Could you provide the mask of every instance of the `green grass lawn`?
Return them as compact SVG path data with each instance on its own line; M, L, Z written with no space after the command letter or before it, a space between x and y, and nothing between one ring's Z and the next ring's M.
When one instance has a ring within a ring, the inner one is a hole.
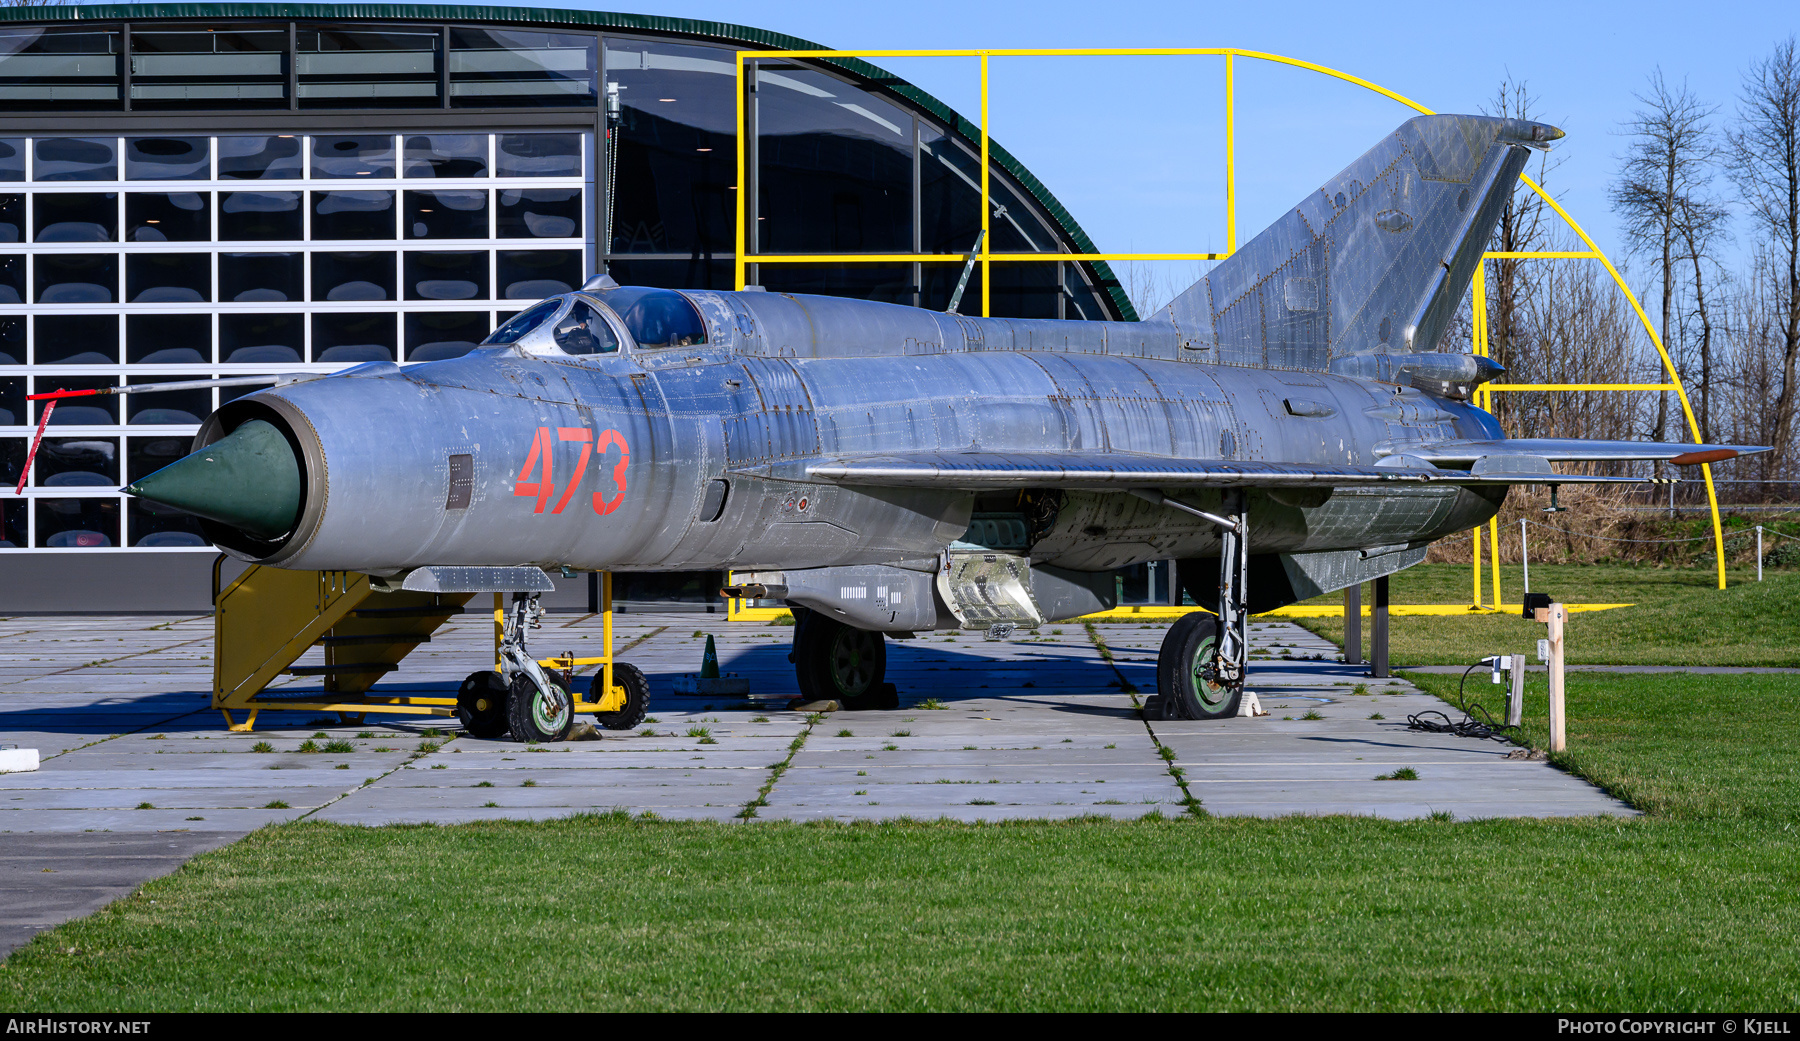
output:
M1785 1010L1800 1003L1800 756L1800 676L1574 675L1569 676L1570 751L1555 759L1646 812L1640 819L1405 821L1323 818L831 825L678 823L608 816L549 822L371 829L307 823L268 828L189 864L97 914L43 933L0 966L0 1011L429 1009L1036 1010L1254 1009ZM1616 621L1604 653L1673 654L1680 643L1660 626L1709 635L1705 653L1791 654L1796 583L1788 578L1716 593L1689 573L1589 568L1592 586L1629 587L1630 596L1583 592L1567 599L1626 599L1645 605L1638 621ZM1408 648L1435 647L1456 661L1487 648L1526 650L1543 627L1506 619L1448 619L1520 628L1467 631L1463 645L1419 634ZM1523 742L1544 746L1542 676L1532 677ZM1571 624L1571 647L1602 644L1597 614ZM1498 715L1499 692L1476 670L1468 694ZM1426 689L1454 699L1457 676L1414 676ZM1423 568L1420 590L1447 579ZM1573 577L1543 589L1584 590Z
M1532 588L1569 603L1632 603L1634 607L1570 615L1567 659L1573 664L1800 666L1800 574L1769 571L1764 582L1754 582L1754 572L1730 573L1727 590L1717 590L1714 571L1623 565L1533 566ZM1516 612L1508 615L1436 616L1395 616L1390 619L1390 655L1394 665L1466 664L1490 653L1535 653L1536 640L1545 635L1545 626L1522 619ZM1391 577L1391 601L1398 604L1470 604L1470 568L1459 565L1421 565ZM1294 620L1341 646L1344 638L1341 618ZM1517 604L1522 587L1517 566L1502 566L1502 591L1505 602ZM1491 604L1491 585L1484 585L1484 601ZM1366 619L1363 634L1366 647L1371 633ZM1318 601L1342 603L1336 595Z

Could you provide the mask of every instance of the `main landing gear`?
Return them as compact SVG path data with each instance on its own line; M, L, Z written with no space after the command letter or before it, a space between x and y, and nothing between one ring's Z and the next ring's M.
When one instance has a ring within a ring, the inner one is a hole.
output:
M501 669L485 669L467 676L459 690L456 713L465 730L475 738L496 738L510 731L515 740L534 743L561 741L569 736L578 710L591 710L604 701L603 667L594 677L588 701L579 701L567 673L546 669L528 652L527 630L541 627L542 612L538 593L515 592L506 615L499 648ZM634 728L643 720L648 705L648 684L641 672L629 664L615 663L612 669L613 683L626 692L623 703L595 713L600 726L617 730Z
M1214 522L1222 529L1218 617L1196 612L1183 616L1167 631L1157 662L1158 714L1163 719L1219 719L1237 715L1243 698L1248 652L1248 523L1244 492L1235 490L1224 493L1225 517L1214 516L1166 499L1164 503Z
M805 701L837 700L848 710L898 708L898 698L894 686L885 682L885 637L880 633L857 629L808 609L795 608L796 623L790 660L795 664L801 698Z

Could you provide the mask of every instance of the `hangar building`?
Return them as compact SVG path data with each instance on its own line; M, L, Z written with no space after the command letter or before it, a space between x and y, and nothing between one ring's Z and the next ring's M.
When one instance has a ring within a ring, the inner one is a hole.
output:
M738 25L587 11L382 4L157 4L0 8L0 481L0 611L207 609L213 551L191 517L121 496L116 489L185 454L202 416L246 387L74 400L57 406L21 497L13 495L39 413L26 394L58 389L337 368L368 361L424 362L463 354L509 315L602 269L623 283L678 288L733 288L736 118L733 49L816 49L810 42ZM753 253L962 253L973 247L980 224L977 129L936 100L866 63L761 61L754 71L748 106ZM1128 301L1103 263L994 263L991 313L1014 317L1135 318ZM775 291L839 294L943 309L961 269L953 264L752 265L749 280ZM1043 185L999 147L991 149L994 252L1095 252L1092 243ZM622 598L704 600L715 595L717 575L627 579Z

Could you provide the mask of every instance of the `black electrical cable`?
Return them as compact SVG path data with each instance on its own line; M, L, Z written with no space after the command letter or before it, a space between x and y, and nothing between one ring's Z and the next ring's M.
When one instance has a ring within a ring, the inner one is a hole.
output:
M1407 725L1409 730L1433 733L1446 733L1461 737L1496 740L1506 742L1512 740L1507 732L1520 728L1496 722L1483 706L1478 704L1473 708L1482 718L1478 721L1467 705L1465 695L1467 675L1487 662L1477 662L1464 671L1460 682L1457 703L1465 717L1459 722L1452 722L1446 714L1435 710L1431 710L1407 716ZM1441 722L1435 722L1426 717L1436 716Z

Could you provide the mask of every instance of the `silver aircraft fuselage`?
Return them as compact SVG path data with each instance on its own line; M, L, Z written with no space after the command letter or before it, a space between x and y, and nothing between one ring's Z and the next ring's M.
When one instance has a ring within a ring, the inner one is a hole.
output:
M292 534L271 543L212 531L236 555L281 567L390 574L423 565L537 565L626 571L803 568L910 561L923 570L987 508L1026 515L1033 563L1092 573L1153 559L1217 556L1216 527L1119 490L1060 491L845 487L807 478L804 461L900 452L984 453L1002 457L1112 452L1171 460L1265 460L1307 466L1374 466L1401 444L1503 437L1493 417L1469 404L1388 382L1315 371L1271 370L1210 362L1166 324L970 318L881 303L757 292L685 292L706 325L704 345L639 347L600 291L562 297L565 313L579 298L604 315L621 347L606 354L565 355L548 335L555 318L515 344L406 368L383 362L277 387L227 404L200 433L198 448L254 414L283 426L303 463L305 498ZM1506 490L1435 484L1252 491L1250 542L1262 553L1306 552L1421 543L1483 522L1496 512ZM1218 489L1192 489L1183 498L1200 509L1218 508Z

